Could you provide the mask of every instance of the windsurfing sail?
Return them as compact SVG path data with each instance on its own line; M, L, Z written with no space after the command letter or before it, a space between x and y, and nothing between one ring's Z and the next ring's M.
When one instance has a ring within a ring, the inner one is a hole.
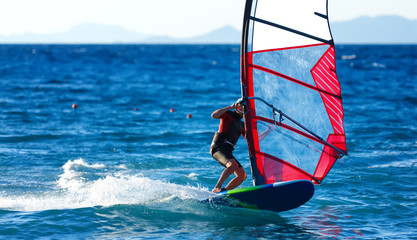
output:
M328 17L327 0L247 0L245 8L241 49L241 75L242 95L246 102L245 124L254 185L260 185L283 181L306 179L318 184L322 181L338 159L347 154L343 121L343 109L340 85L336 74L335 49L329 26ZM270 128L274 129L267 136L263 136Z

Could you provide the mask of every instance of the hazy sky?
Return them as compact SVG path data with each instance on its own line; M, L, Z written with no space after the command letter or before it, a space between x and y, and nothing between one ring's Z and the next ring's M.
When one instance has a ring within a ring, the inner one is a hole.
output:
M78 24L87 23L92 23L121 26L139 33L157 35L165 35L178 38L187 37L203 34L226 25L233 25L237 30L241 28L244 0L0 0L0 35L6 35L26 33L48 33L63 32ZM329 0L329 17L332 22L352 19L359 16L398 15L412 20L417 20L417 0Z

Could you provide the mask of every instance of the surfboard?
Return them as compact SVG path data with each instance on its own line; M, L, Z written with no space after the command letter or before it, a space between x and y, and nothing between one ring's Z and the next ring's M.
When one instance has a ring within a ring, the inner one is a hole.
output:
M295 181L277 182L270 184L235 189L218 193L215 197L206 200L203 202L233 207L246 208L258 210L264 210L278 212L287 211L298 207L309 201L314 194L314 185L311 181L305 180L293 180Z

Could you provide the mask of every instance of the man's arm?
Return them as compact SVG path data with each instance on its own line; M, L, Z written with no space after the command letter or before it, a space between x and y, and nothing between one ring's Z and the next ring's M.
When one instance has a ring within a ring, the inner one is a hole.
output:
M220 118L223 114L229 110L234 109L236 104L232 104L234 105L231 105L227 107L219 109L213 112L211 116L212 116L212 118L216 119L220 119Z

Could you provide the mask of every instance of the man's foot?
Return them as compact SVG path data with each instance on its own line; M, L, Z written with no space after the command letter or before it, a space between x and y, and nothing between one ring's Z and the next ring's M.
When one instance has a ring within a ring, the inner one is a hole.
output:
M223 191L227 191L227 189L222 187L223 188L215 188L211 191L214 193L223 192Z

